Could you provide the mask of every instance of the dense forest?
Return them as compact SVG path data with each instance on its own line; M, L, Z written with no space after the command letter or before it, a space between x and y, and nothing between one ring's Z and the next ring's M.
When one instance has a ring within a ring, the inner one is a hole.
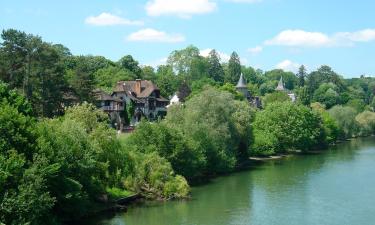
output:
M103 199L114 199L134 193L142 193L146 198L161 199L183 198L189 196L189 185L216 175L230 172L246 163L250 156L264 156L313 150L355 137L372 135L375 131L375 78L362 76L358 78L345 79L326 65L308 73L303 65L296 74L278 69L264 72L241 64L239 56L234 51L226 64L221 62L218 52L212 50L208 57L201 56L198 48L192 46L171 52L165 65L161 65L156 69L150 66L141 66L130 54L115 62L100 56L75 56L63 45L44 42L41 37L10 29L2 32L0 46L0 224L58 224L77 219L101 207ZM125 137L117 135L115 130L110 127L107 114L95 108L94 90L99 88L110 92L118 80L150 79L160 88L161 94L167 97L177 93L184 104L171 105L165 119L153 123L143 120L131 135ZM241 72L248 82L248 89L252 96L261 96L263 109L253 108L235 87ZM276 85L282 76L287 89L297 95L297 101L293 103L285 92L275 91Z

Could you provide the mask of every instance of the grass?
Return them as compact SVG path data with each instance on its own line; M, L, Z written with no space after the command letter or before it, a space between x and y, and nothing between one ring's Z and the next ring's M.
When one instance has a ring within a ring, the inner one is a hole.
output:
M112 188L106 188L106 193L107 191L108 195L111 200L115 200L126 197L133 195L134 193L130 191L121 189L119 188L114 187Z

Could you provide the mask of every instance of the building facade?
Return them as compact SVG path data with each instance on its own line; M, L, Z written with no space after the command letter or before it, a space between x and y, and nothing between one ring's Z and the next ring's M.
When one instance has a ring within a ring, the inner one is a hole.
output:
M153 121L163 117L166 115L166 107L169 103L169 100L160 95L160 89L151 81L138 79L134 81L118 81L111 95L101 92L97 92L100 94L96 94L97 106L110 115L111 120L118 124L117 127L127 125L134 125L139 122L142 118L146 118L151 121Z

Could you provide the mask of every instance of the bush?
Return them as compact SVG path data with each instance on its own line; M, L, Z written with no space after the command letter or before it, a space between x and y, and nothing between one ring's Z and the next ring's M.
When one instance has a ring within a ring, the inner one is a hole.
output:
M265 154L268 154L276 148L276 153L283 152L292 149L308 150L323 142L324 142L324 135L321 118L307 107L287 102L281 103L273 103L267 107L265 110L257 112L253 126L253 131L255 135L255 141L253 147L255 151L259 154L260 151L266 151ZM263 144L270 146L270 150L260 146Z
M132 158L134 161L135 165L133 173L128 176L124 182L124 186L135 192L141 192L149 198L160 198L167 199L181 197L187 197L190 191L189 187L186 180L182 177L174 174L173 170L169 162L165 159L161 157L155 152L147 153L149 154L140 153L136 151L132 151Z
M375 134L375 112L365 111L356 116L355 119L358 123L360 126L360 135L366 136L369 135Z
M339 106L335 106L328 111L330 115L337 123L339 130L339 139L345 139L354 137L358 135L360 130L359 124L358 123L355 119L356 115L357 115L356 110L350 107L346 106L342 106L338 105Z

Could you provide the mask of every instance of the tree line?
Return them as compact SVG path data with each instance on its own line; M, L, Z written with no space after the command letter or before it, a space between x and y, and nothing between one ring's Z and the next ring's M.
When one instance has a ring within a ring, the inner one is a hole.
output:
M3 31L0 49L0 224L58 224L77 219L102 206L104 199L111 200L134 193L141 193L148 198L170 199L189 196L189 185L219 174L230 172L248 162L249 156L264 156L317 149L354 137L372 135L375 131L375 79L368 77L345 79L332 70L329 66L322 66L309 74L302 65L297 74L277 69L265 72L241 65L239 56L233 52L228 63L223 63L215 50L211 51L208 57L201 56L198 48L192 46L171 52L166 64L158 67L142 66L129 55L115 62L100 56L73 56L65 46L44 42L40 37L11 29ZM129 137L118 136L109 125L108 116L95 108L92 92L98 88L108 91L120 80L133 80L137 78L151 80L157 84L163 96L169 96L177 92L183 103L171 106L165 119L154 123L143 121ZM234 86L242 72L247 81L250 94L262 97L263 109L252 108L242 94L237 92ZM285 83L285 87L297 94L297 102L292 103L286 92L274 91L281 76ZM70 102L80 102L76 106Z

